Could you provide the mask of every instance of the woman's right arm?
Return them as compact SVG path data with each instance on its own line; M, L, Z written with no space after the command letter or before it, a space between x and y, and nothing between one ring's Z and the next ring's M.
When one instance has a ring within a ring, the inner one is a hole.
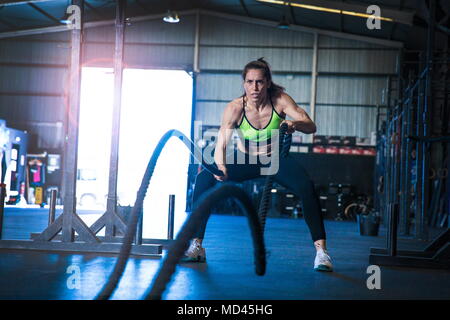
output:
M215 148L214 159L217 166L224 174L222 177L214 175L215 178L220 181L224 181L228 179L226 164L226 148L231 138L234 129L240 116L239 105L233 101L228 104L225 109L223 114L222 119L221 125L219 130L217 142Z

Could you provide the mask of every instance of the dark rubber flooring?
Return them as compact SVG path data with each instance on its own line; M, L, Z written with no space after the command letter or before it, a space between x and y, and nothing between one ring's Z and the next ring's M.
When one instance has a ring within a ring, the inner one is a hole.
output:
M369 251L369 247L384 247L384 229L378 237L360 236L357 223L326 221L329 251L335 266L335 273L321 273L313 270L314 251L308 230L303 219L268 219L266 226L266 244L269 254L266 275L261 277L254 273L251 239L245 218L241 216L213 215L210 220L204 244L207 252L208 264L185 264L177 266L177 271L162 299L175 300L242 300L266 299L270 300L339 299L450 299L450 271L391 267L381 267L381 289L368 290L366 283ZM65 254L19 251L0 251L0 299L93 299L102 287L113 268L116 258L112 256ZM158 258L130 258L123 277L112 299L140 299L150 284L162 260ZM39 232L45 228L47 220L47 209L20 209L6 208L3 232L3 239L29 239L30 232ZM70 266L80 271L79 288L72 288L71 282ZM418 247L417 243L403 238L401 243L405 248ZM421 243L422 248L427 243Z

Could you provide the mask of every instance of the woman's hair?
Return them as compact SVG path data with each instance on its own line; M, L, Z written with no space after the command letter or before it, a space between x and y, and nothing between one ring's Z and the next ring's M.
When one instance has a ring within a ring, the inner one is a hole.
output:
M254 61L249 62L244 68L242 72L242 77L245 82L246 75L249 70L254 69L262 70L265 77L269 84L268 93L269 93L271 97L276 97L280 95L281 93L285 91L285 88L279 85L278 85L272 81L272 75L271 71L270 66L264 59L263 57L260 58Z

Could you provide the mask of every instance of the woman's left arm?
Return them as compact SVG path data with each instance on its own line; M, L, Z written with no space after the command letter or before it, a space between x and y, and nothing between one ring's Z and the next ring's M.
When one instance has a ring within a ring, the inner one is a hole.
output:
M287 115L293 119L291 120L285 120L281 123L286 123L288 126L288 133L292 133L296 131L302 132L306 134L311 134L316 132L316 126L304 109L298 106L292 98L288 94L283 93L279 99L279 102L282 107L283 113Z

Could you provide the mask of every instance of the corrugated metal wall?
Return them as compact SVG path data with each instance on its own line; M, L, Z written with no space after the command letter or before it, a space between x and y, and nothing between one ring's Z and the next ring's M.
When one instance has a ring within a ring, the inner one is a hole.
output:
M202 16L200 22L200 44L199 65L201 72L198 76L196 115L196 119L208 125L219 125L222 112L228 102L243 93L241 71L247 62L263 57L271 64L272 70L277 73L273 76L273 81L285 87L294 99L304 107L309 104L311 87L311 78L309 74L311 70L314 35L288 30L282 30L269 27L228 20L214 17Z
M31 152L40 152L45 150L53 152L62 151L63 146L64 128L66 121L66 96L68 92L68 67L70 55L70 32L60 32L0 40L0 118L7 120L8 126L29 132L32 136ZM165 68L192 69L194 39L195 16L186 17L176 26L159 21L148 21L135 23L126 29L125 66L133 68ZM114 25L102 27L84 29L83 36L82 62L84 66L109 67L113 66L115 32Z
M275 82L285 87L297 103L308 111L311 98L311 72L313 58L314 34L288 30L283 30L203 15L200 17L199 60L200 72L197 77L196 106L195 120L199 120L208 125L218 125L226 103L243 93L240 71L248 61L263 57L271 63ZM0 118L6 119L9 126L29 131L37 136L36 149L61 148L65 116L69 55L70 51L69 32L56 33L0 40ZM376 105L381 104L381 92L386 86L388 74L395 74L397 50L391 49L356 41L319 36L318 47L318 67L316 117L319 134L368 137L375 128ZM196 16L183 16L179 24L168 24L158 20L136 22L126 28L125 66L133 68L160 68L193 69ZM113 67L114 25L84 29L84 42L82 60L84 65Z
M126 27L125 38L124 63L126 67L133 68L161 68L192 69L195 31L195 16L185 16L177 25L165 23L160 19L156 20L136 22ZM85 65L103 67L112 67L113 63L115 32L115 27L112 25L103 27L85 29L84 34L84 39L85 43L83 53L83 61Z
M31 135L31 141L34 146L28 150L36 151L37 149L48 150L61 148L63 144L63 124L65 120L65 108L66 104L65 93L67 89L66 83L68 79L67 65L69 60L69 47L66 34L53 34L30 37L24 37L4 40L0 41L0 118L7 120L7 126L28 131Z
M220 116L227 102L242 94L242 82L239 72L248 61L263 57L269 61L275 74L274 81L283 86L299 105L309 112L311 96L311 79L314 39L313 34L280 29L209 17L202 17L200 39L200 68L203 72L198 77L197 103L196 118L210 125L219 125ZM328 135L348 135L362 137L370 137L372 131L375 131L376 105L381 105L382 90L386 87L388 75L395 74L398 50L352 40L338 39L327 36L318 36L318 75L315 119L318 125L317 134ZM226 70L230 74L223 74Z
M383 105L382 92L386 89L388 76L396 73L396 67L398 50L346 39L338 39L326 36L319 36L318 63L318 73L316 119L318 127L318 134L331 135L346 135L362 137L370 137L371 132L376 131L376 105Z

